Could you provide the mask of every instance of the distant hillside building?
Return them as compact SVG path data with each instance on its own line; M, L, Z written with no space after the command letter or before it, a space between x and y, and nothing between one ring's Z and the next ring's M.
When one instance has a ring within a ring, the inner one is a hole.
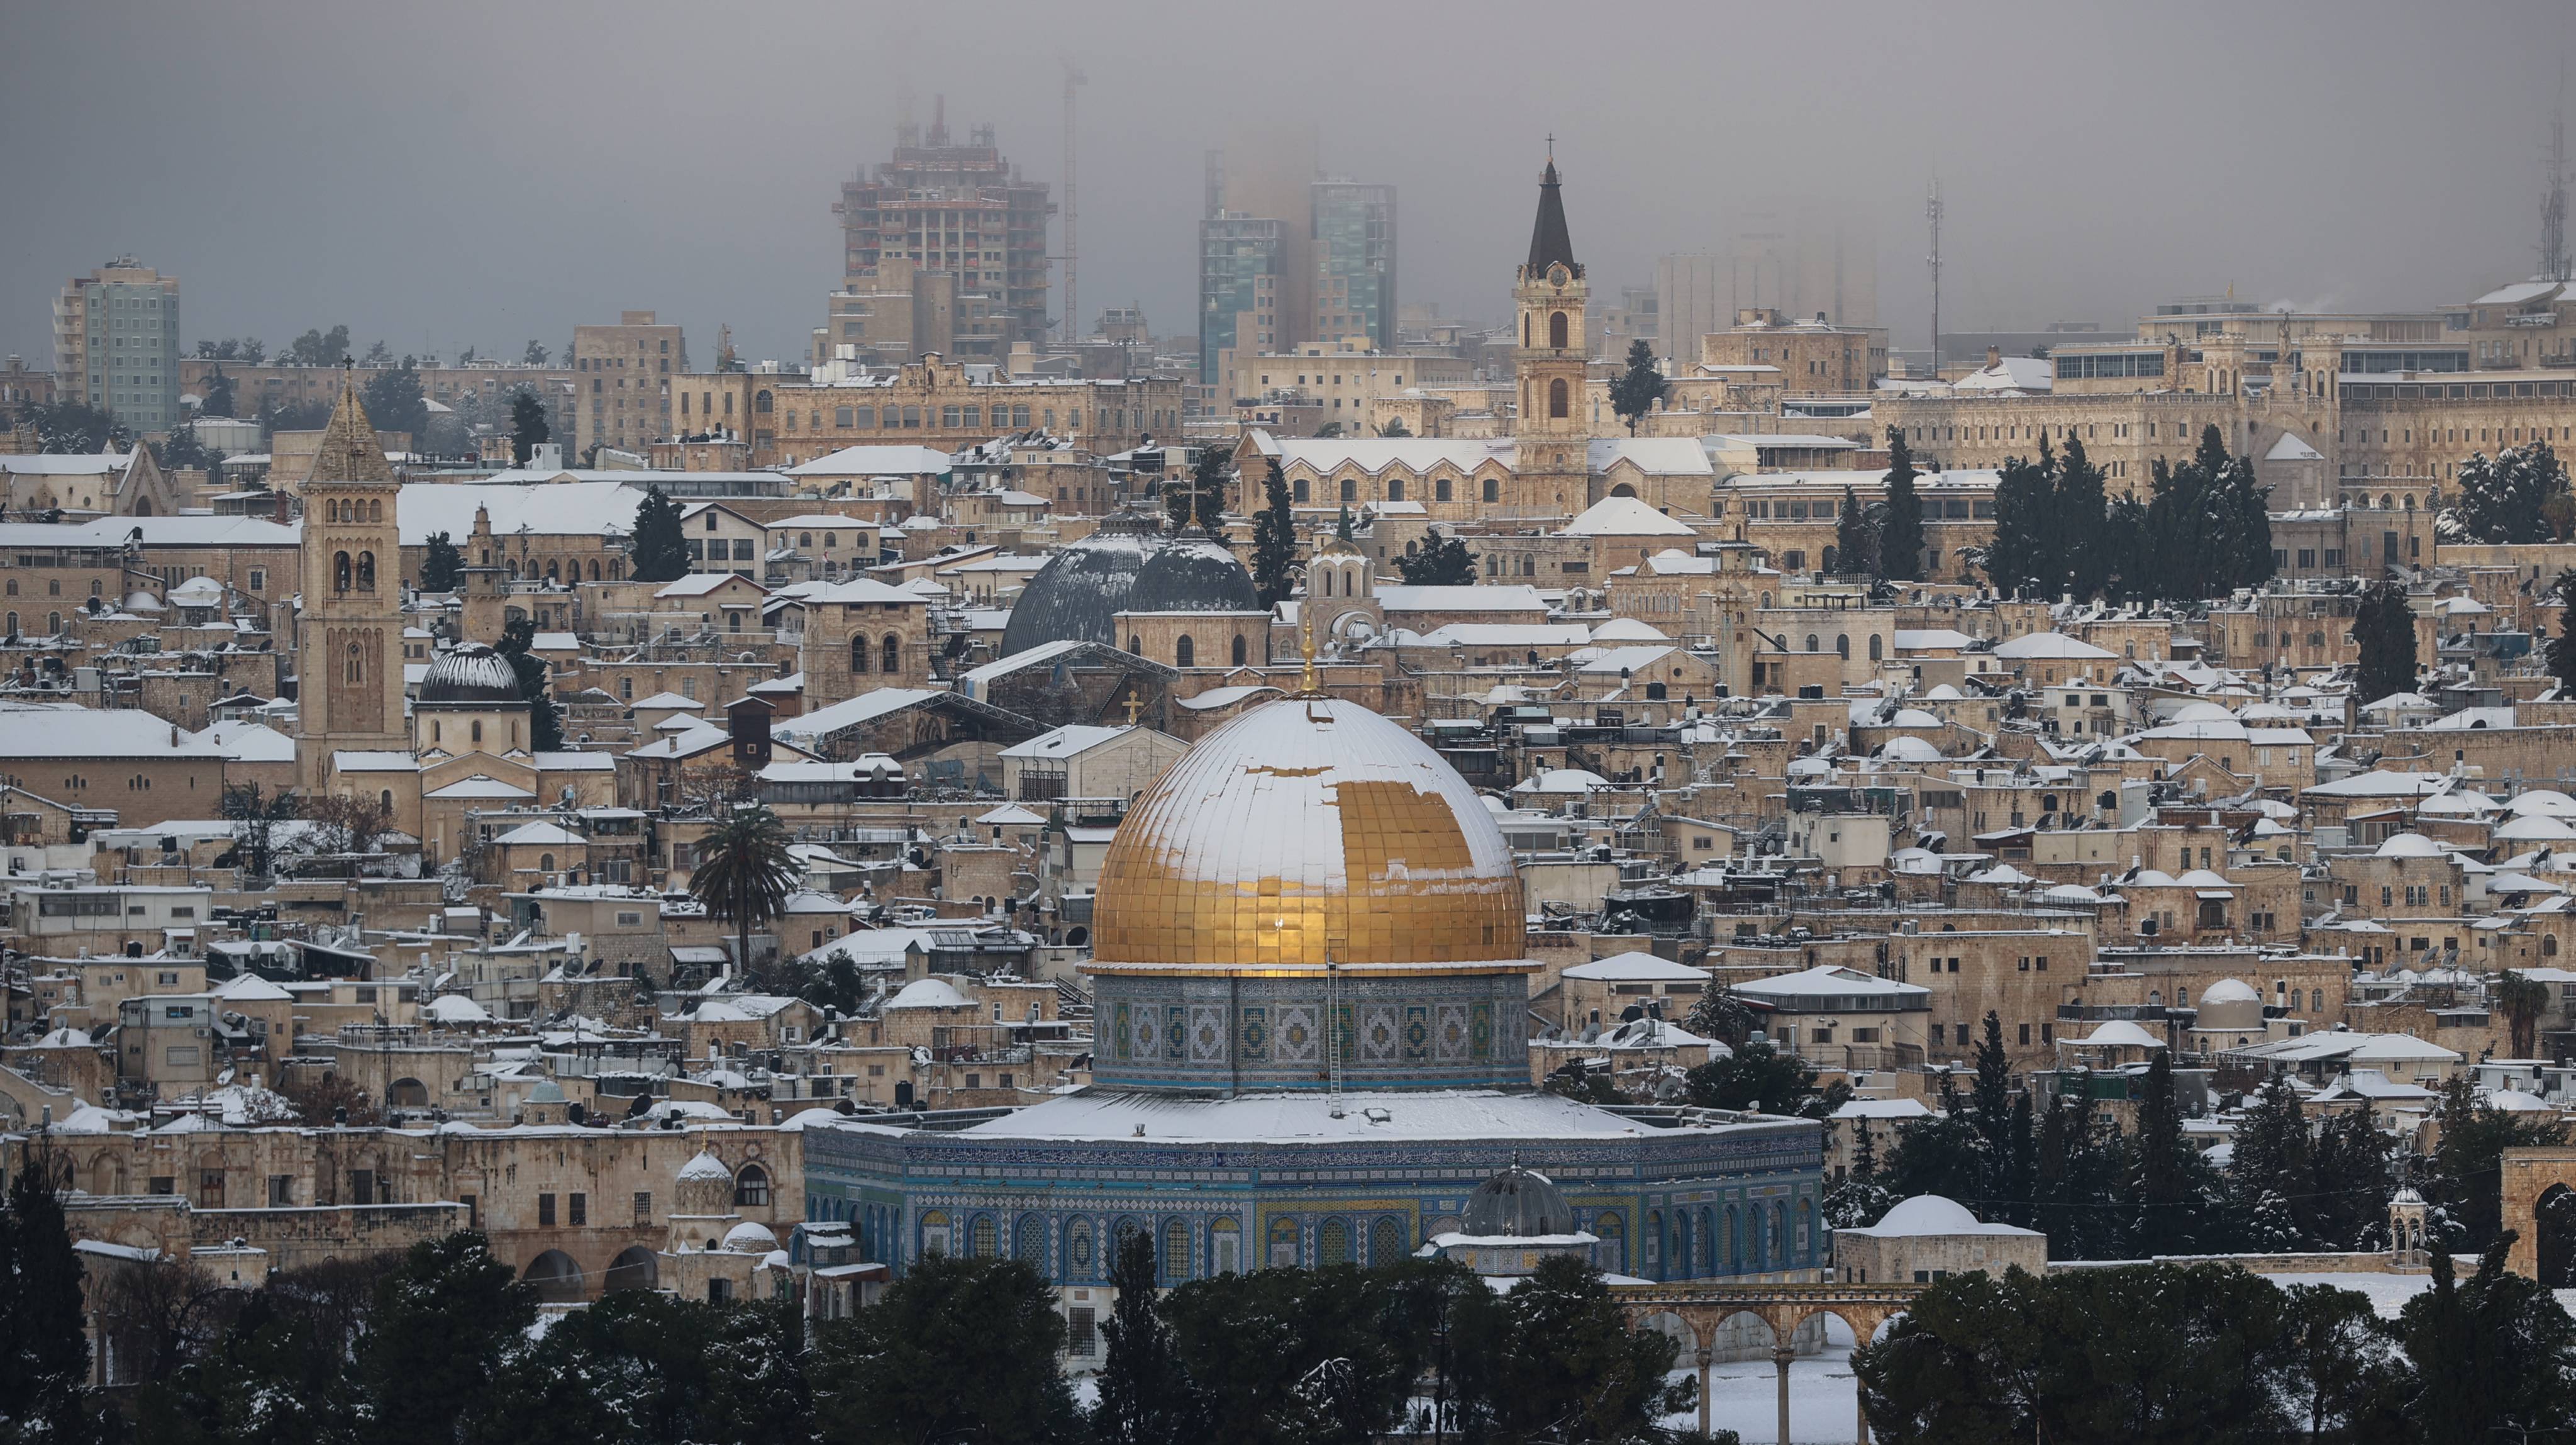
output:
M165 432L179 425L179 281L121 256L86 276L72 278L60 292L55 308L57 394L107 411L136 433Z

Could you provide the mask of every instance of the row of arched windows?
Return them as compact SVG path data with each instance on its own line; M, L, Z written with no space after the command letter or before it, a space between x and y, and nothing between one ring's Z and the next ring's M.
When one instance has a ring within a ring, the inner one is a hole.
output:
M550 559L545 562L541 576L549 583L583 581L585 573L585 561L575 558L561 561ZM604 577L601 560L594 558L587 561L587 580L595 582L605 580L623 580L623 563L621 559L611 559L607 564ZM536 580L540 575L535 559L527 560L523 573L520 560L505 559L505 573L511 579Z
M334 591L345 593L353 590L370 593L377 591L376 560L371 551L363 551L357 554L353 564L352 555L346 551L335 552L333 567Z
M1873 662L1883 660L1883 637L1872 633L1867 639L1868 658ZM1835 650L1842 659L1849 660L1852 655L1852 644L1848 634L1840 634L1835 640ZM1805 636L1805 651L1812 653L1821 651L1820 635L1811 633Z
M881 654L881 670L889 675L902 672L901 643L898 634L884 634L878 649ZM854 636L850 642L850 667L853 674L864 674L870 671L871 642L865 636Z
M1196 666L1194 637L1184 633L1175 642L1175 665L1184 668ZM1232 639L1230 652L1231 666L1245 666L1248 658L1248 643L1244 636L1238 634Z
M334 523L379 522L383 520L381 499L331 499L326 505L327 520Z
M1714 1206L1673 1210L1668 1222L1663 1210L1648 1212L1643 1267L1652 1278L1673 1279L1760 1272L1812 1262L1816 1236L1812 1202L1800 1199L1793 1215L1785 1201L1773 1201L1768 1207L1727 1205L1721 1214Z

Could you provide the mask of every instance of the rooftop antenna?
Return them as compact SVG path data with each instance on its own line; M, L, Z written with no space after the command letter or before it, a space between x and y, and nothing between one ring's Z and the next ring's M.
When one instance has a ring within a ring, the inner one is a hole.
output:
M1941 354L1940 301L1940 278L1942 267L1940 248L1940 229L1944 208L1939 196L1937 178L1930 183L1927 195L1926 215L1929 228L1930 250L1927 262L1931 281L1932 376L1938 378Z
M1087 74L1068 60L1063 62L1063 115L1062 132L1063 160L1064 274L1065 278L1063 340L1069 343L1079 340L1077 277L1077 225L1076 180L1077 88L1087 83Z

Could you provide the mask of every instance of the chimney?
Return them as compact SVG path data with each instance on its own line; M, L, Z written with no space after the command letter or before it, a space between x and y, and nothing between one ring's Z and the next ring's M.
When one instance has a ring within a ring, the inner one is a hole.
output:
M1990 345L1987 349L1987 367L1991 369L1999 366L2001 359L1999 346Z

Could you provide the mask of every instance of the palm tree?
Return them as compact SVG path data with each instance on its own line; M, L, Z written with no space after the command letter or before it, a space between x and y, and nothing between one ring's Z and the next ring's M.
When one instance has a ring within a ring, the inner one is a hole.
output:
M798 886L800 869L790 849L790 836L778 816L762 804L737 805L699 842L699 860L691 874L690 891L715 917L733 920L738 930L737 966L749 968L749 938L755 926L779 917Z
M2513 1056L2519 1059L2533 1058L2536 1045L2536 1023L2550 1000L2546 985L2507 969L2492 988L2492 1000L2507 1019Z

